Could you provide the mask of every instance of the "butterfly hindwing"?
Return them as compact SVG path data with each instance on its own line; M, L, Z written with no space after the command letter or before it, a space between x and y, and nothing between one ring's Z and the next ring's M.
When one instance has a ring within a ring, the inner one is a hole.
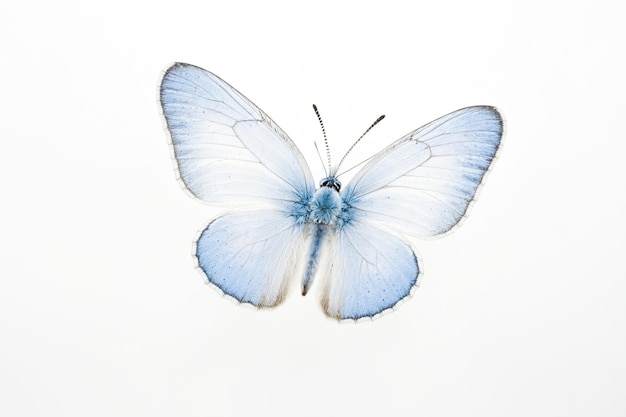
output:
M348 319L356 320L366 317L373 317L386 310L393 308L400 301L409 296L413 288L417 286L420 273L417 257L411 248L402 238L365 223L354 221L338 229L334 237L330 240L327 262L330 267L324 280L321 295L321 302L324 312L330 317L341 320Z
M299 267L299 256L304 250L305 234L303 225L297 225L283 212L276 210L256 210L236 212L224 215L212 221L197 237L195 253L197 264L204 273L209 282L237 301L261 307L272 307L282 302Z

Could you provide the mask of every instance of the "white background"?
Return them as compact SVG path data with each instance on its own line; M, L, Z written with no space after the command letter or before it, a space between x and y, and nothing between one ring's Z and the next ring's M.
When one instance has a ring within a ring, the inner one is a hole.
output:
M99 7L87 2L37 2L3 6L0 15L0 214L0 415L7 416L383 416L626 416L626 290L624 202L626 163L623 11L616 1L545 1L316 2L226 1L109 2ZM336 159L380 113L388 117L368 135L354 156L361 159L416 127L458 108L481 103L499 106L508 120L504 147L467 221L456 233L435 241L415 241L426 271L421 287L398 310L370 323L340 324L325 318L314 297L292 296L278 309L259 312L230 303L203 283L190 257L193 234L217 211L187 197L176 183L157 101L157 86L161 72L173 61L190 62L219 74L271 115L301 148L318 178L322 171L312 144L322 136L310 103L319 105Z

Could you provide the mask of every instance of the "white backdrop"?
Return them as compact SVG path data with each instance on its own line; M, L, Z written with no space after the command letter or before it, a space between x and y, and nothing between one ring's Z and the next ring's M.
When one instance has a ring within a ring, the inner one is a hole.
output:
M626 270L621 256L626 243L623 216L626 143L622 121L626 112L623 13L616 1L341 2L243 1L107 2L105 7L67 1L2 6L0 16L1 133L0 164L0 416L244 416L255 415L298 416L528 416L622 416L626 414ZM173 61L189 62L219 74L267 112L300 146L318 178L322 171L312 144L322 136L310 103L320 107L336 159L379 114L387 115L356 150L354 160L362 159L414 128L458 108L476 104L498 105L508 120L504 147L469 218L456 233L435 241L415 241L426 271L421 287L398 310L375 321L353 325L326 320L314 297L293 294L281 308L262 312L236 306L202 283L190 256L193 234L217 211L185 196L175 180L157 101L157 85L161 72Z

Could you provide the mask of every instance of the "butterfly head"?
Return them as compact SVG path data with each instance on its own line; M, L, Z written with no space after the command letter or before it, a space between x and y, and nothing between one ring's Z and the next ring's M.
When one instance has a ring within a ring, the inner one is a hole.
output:
M333 175L330 176L325 178L320 181L320 187L326 187L331 188L339 192L341 188L341 182Z

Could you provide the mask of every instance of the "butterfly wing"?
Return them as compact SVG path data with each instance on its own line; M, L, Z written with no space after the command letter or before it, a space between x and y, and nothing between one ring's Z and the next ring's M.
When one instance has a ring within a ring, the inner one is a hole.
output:
M440 118L414 131L395 142L376 156L356 174L343 193L344 203L353 210L352 214L383 225L403 234L418 237L430 237L440 235L451 230L463 218L496 154L503 134L503 120L496 108L487 106L477 106L461 109Z
M270 118L248 99L220 78L205 70L188 64L176 63L166 70L161 83L160 96L163 112L171 138L175 164L183 185L193 195L206 202L234 207L250 204L266 203L283 206L285 201L298 202L309 199L315 188L311 173L302 155L292 141Z
M166 71L161 82L160 95L162 109L170 135L176 169L185 188L194 196L206 202L232 208L253 207L257 210L224 215L212 221L199 235L195 243L195 252L197 263L209 282L234 299L258 306L273 306L280 303L288 287L288 280L295 267L295 250L304 238L309 201L315 189L311 173L303 157L292 141L264 112L231 86L210 72L188 64L176 63Z
M375 156L355 176L342 192L343 214L339 224L334 257L331 262L334 266L328 276L321 300L327 314L340 319L370 317L394 306L408 295L413 287L417 285L420 272L414 252L399 235L422 237L436 236L450 231L463 218L495 156L503 133L503 119L494 107L478 106L459 110L434 121L406 135ZM348 262L338 258L347 254L353 257Z
M322 308L329 317L341 320L348 319L357 320L364 317L373 317L386 310L392 308L401 300L407 297L418 283L420 272L417 258L407 243L399 237L369 224L356 219L338 229L330 244L330 250L326 252L330 258L325 262L331 269L326 273L321 295Z
M227 214L214 220L201 232L196 241L195 250L197 265L205 275L208 283L212 284L225 294L229 295L239 302L248 303L260 307L272 307L281 303L288 291L294 274L299 268L298 257L304 250L305 235L303 226L294 225L293 219L285 215L282 210L263 210L244 211Z

